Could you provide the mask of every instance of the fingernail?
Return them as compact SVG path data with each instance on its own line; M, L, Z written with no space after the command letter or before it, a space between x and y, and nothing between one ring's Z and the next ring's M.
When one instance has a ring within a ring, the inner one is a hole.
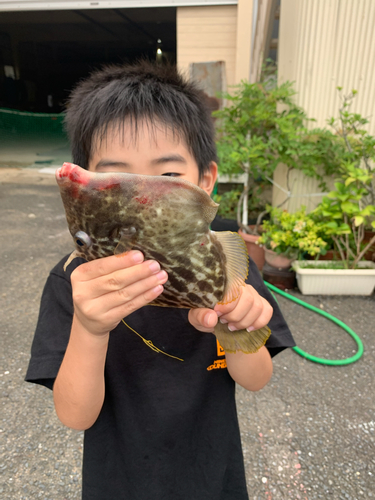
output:
M215 311L217 315L217 317L219 317L223 315L223 312L217 311Z
M164 281L167 276L167 275L166 271L163 270L159 272L156 276L157 279L161 281Z
M220 322L223 324L227 324L229 322L227 320L220 318Z
M256 329L252 326L248 327L246 330L249 332L253 331Z
M206 327L209 327L210 325L210 314L207 314L204 318L204 323Z
M163 287L162 285L158 285L151 290L155 293L161 293L163 291Z
M237 328L233 325L228 325L228 329L232 332L237 331Z
M142 253L138 251L137 251L133 253L132 258L132 259L134 263L141 263L144 259L144 257Z
M156 272L160 270L160 264L156 261L151 261L149 264L149 268L152 272Z

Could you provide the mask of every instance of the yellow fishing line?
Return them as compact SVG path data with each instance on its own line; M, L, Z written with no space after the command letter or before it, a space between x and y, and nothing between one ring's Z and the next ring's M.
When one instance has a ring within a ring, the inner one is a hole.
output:
M151 349L155 352L160 353L172 358L182 361L184 361L184 360L175 356L169 354L161 350L154 345L153 342L144 338L137 332L132 328L122 319L122 321L127 328L128 328L142 339L145 344Z

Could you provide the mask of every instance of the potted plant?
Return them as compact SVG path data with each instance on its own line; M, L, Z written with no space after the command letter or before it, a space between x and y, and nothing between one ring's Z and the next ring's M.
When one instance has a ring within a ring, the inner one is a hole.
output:
M372 257L375 246L375 172L373 164L375 160L375 138L362 129L369 122L359 114L350 112L350 107L357 93L354 89L347 95L342 95L342 89L338 87L342 103L337 120L332 118L328 123L335 129L338 141L345 150L340 150L338 175L334 190L325 197L312 215L325 232L327 238L331 239L337 260L311 263L295 262L293 266L297 274L297 280L302 293L353 294L370 295L375 287L375 262L364 260L367 256ZM323 266L325 269L316 269Z
M369 295L373 292L375 285L375 262L362 260L371 246L375 244L375 234L365 242L365 227L371 227L375 230L375 205L367 203L374 176L362 168L347 164L347 175L335 184L335 189L323 198L322 202L312 215L320 227L333 242L334 250L341 259L334 261L318 261L311 263L297 261L293 263L293 268L296 272L298 285L303 294L314 294L323 293L327 294L364 295Z
M349 94L343 95L341 87L337 87L342 104L339 110L339 116L337 119L331 118L328 122L331 127L335 130L337 136L341 141L341 145L344 146L345 153L341 156L338 171L339 174L347 183L358 182L365 188L364 197L361 201L362 208L365 208L367 204L375 205L375 173L374 169L375 155L375 137L366 132L363 127L369 123L368 119L363 117L359 114L350 112L350 108L357 94L357 90L352 90ZM367 224L364 229L364 234L362 243L370 243L375 235L374 227L372 227L368 219ZM375 242L368 246L364 258L375 261Z
M277 207L267 207L270 215L270 220L263 223L262 228L262 233L259 238L258 243L265 246L266 262L270 265L279 269L290 269L292 261L300 257L308 255L313 257L325 252L327 245L323 238L324 232L322 224L316 223L312 216L306 213L306 208L304 207L294 213L290 213Z
M239 231L244 240L247 247L248 253L257 266L261 271L265 262L264 250L262 245L256 245L261 227L257 229L257 235L252 234L242 233L237 221L238 203L241 193L240 188L236 188L228 191L223 191L222 194L217 193L213 195L214 201L219 204L219 209L217 215L211 225L211 228L215 231L225 230L234 231ZM250 230L255 230L255 226L257 219L257 215L265 209L265 204L261 202L255 207L250 203L248 207L248 221Z
M277 86L264 82L250 84L243 81L233 94L223 94L229 106L214 113L218 134L217 146L219 161L219 174L234 177L242 173L245 180L240 194L236 193L231 199L232 203L237 196L237 222L241 236L246 240L259 238L259 229L262 219L267 212L264 208L267 201L264 194L272 185L274 171L279 163L283 163L290 170L294 168L301 169L305 174L319 179L321 186L325 188L324 175L331 175L337 172L339 166L337 149L342 149L342 145L338 143L336 135L326 129L307 130L306 125L308 119L304 111L294 103L293 98L295 93L290 82ZM249 205L257 210L256 225L249 224ZM251 256L251 242L248 247ZM283 202L287 201L289 194Z

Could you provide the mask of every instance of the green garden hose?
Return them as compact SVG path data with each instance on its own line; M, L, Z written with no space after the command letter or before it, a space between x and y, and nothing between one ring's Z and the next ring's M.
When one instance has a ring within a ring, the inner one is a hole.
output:
M334 360L319 358L308 353L297 347L293 347L293 350L303 357L313 362L321 364L337 366L346 365L353 363L360 359L364 350L362 342L356 333L344 323L328 313L301 300L283 291L271 284L265 281L266 286L272 291L277 293L293 301L302 306L327 318L345 330L354 339L357 344L358 349L355 355L345 359Z

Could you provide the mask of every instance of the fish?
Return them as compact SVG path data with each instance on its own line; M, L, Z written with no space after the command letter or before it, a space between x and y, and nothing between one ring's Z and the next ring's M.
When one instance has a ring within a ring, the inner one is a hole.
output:
M109 173L91 172L71 163L65 163L56 172L56 179L59 187L69 229L76 248L65 263L64 270L74 258L81 257L89 261L134 250L140 250L146 259L156 260L168 274L168 280L164 285L164 291L150 304L158 307L195 308L201 307L213 309L216 304L225 304L233 301L238 297L248 275L248 253L244 241L238 233L210 231L210 225L219 207L206 192L196 185L179 177L153 176L113 172ZM263 346L271 333L268 326L249 332L245 329L231 332L226 324L218 323L213 331L225 352L255 353Z

